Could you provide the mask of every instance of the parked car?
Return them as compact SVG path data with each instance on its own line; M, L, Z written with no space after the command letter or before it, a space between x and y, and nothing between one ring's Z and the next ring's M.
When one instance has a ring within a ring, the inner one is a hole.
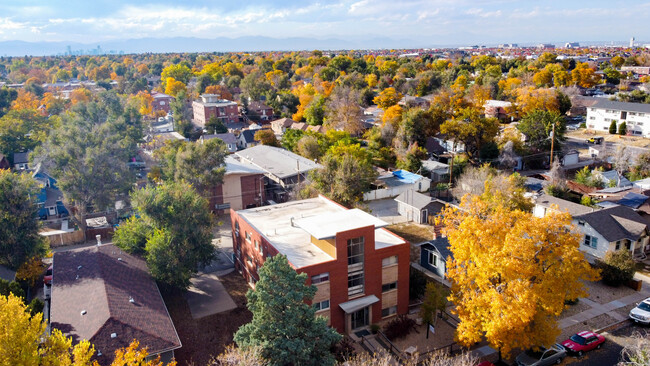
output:
M629 316L631 319L637 323L650 324L650 298L648 298L643 301L637 304L637 306L630 311Z
M585 142L589 144L602 144L604 140L604 138L602 137L591 137L593 138L586 139Z
M531 349L519 354L516 358L516 366L545 366L555 364L560 364L566 355L566 351L562 345L558 344L554 344L551 348L540 347L537 351Z
M44 283L47 285L51 285L52 280L53 276L52 277L53 269L53 265L50 265L47 269L44 278Z
M589 331L584 331L576 334L572 336L568 339L561 343L567 351L568 353L575 354L580 357L584 355L585 352L592 350L596 348L600 348L605 339L602 335Z

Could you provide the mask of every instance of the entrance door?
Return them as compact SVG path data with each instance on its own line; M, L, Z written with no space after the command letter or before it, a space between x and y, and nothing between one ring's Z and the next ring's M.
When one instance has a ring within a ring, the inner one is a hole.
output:
M365 307L355 312L351 313L351 326L352 330L364 327L369 325L369 311L368 307Z

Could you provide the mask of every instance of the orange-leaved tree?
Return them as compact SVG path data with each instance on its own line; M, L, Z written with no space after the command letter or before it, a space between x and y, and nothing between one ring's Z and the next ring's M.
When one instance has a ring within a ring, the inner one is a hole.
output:
M543 218L534 217L531 213L511 208L507 192L486 188L483 195L466 195L462 200L461 209L448 208L443 211L441 220L454 257L448 265L447 275L452 285L449 298L456 306L455 312L460 320L456 336L458 342L464 345L474 344L485 338L491 346L508 355L512 350L551 345L560 333L556 318L565 309L565 301L573 300L586 295L583 280L597 280L598 272L592 269L579 250L580 236L571 231L571 216L567 213L553 213ZM487 186L493 183L488 179Z

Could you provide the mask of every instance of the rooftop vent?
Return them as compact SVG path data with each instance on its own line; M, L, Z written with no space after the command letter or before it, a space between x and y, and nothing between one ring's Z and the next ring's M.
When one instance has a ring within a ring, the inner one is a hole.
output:
M121 261L122 261L122 258L120 257L116 260Z
M79 279L79 275L77 273L76 277L77 281Z
M102 356L102 352L99 350L97 350L97 356Z
M130 296L129 298L129 302L131 303L135 303L135 302L134 298Z
M87 314L87 311L86 310L82 310L81 313L82 316Z
M111 338L116 338L117 337L117 333L111 333Z
M83 267L80 265L76 268L79 270Z

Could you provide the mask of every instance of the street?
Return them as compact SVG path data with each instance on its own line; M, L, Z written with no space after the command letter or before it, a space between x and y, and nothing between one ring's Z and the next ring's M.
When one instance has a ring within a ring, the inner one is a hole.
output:
M629 322L625 326L611 332L602 333L607 338L601 349L591 351L581 358L571 356L566 358L562 365L581 366L612 366L617 364L620 360L620 355L623 348L630 343L630 338L637 332L645 335L646 339L650 339L650 327L639 325Z
M587 150L591 146L595 145L586 143L585 139L580 138L576 138L567 136L567 138L563 146L563 151L574 150ZM644 152L650 151L650 149L626 145L627 149L633 160L639 155ZM610 154L613 153L620 144L621 143L605 142L603 143L606 144L607 150Z

